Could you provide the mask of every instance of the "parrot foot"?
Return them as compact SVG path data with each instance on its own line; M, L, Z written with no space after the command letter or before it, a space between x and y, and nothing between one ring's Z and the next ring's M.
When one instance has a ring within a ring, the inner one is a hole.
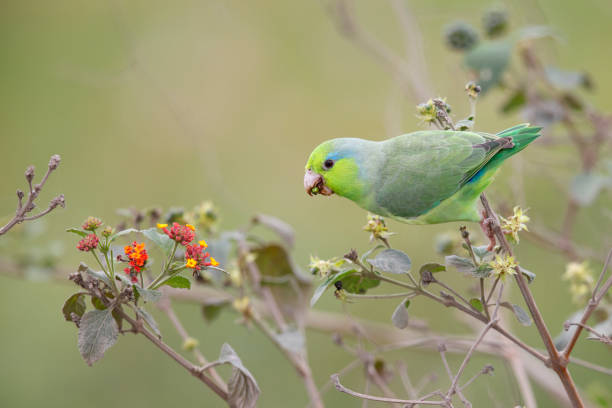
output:
M479 223L485 235L489 240L489 245L487 248L488 251L492 251L495 247L497 243L495 238L495 234L493 230L493 226L494 222L491 218L487 217L486 211L482 211L482 218Z

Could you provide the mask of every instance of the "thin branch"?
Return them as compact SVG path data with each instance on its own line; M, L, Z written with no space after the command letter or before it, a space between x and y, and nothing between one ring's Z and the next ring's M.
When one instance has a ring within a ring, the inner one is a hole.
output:
M602 286L602 282L612 258L612 251L611 249L599 277L588 304L579 322L579 324L568 344L562 354L563 359L567 360L571 353L583 329L594 310L596 309L600 302L612 285L612 274Z
M165 293L163 298L159 300L156 304L161 311L165 313L181 337L184 343L191 338L173 309L170 300ZM227 385L214 368L212 366L208 371L213 379L221 389L227 392ZM209 363L200 350L196 347L193 352L200 366L205 366Z
M116 311L124 319L130 323L137 332L142 334L151 342L194 376L205 384L222 399L227 402L228 394L218 386L213 380L206 376L202 370L190 362L145 328L141 323L136 321L121 309L117 307Z
M443 406L447 405L446 401L413 400L408 400L393 398L382 397L378 397L357 392L347 388L341 384L339 378L338 374L333 374L331 377L336 389L341 392L345 393L357 398L389 403L410 404L428 405Z
M314 381L310 367L305 356L299 353L295 352L289 350L281 344L275 332L270 328L265 320L258 314L256 310L253 310L250 317L257 327L268 337L287 358L294 367L302 379L311 400L312 406L315 408L323 408L324 406L317 387Z
M358 24L352 10L345 0L337 0L332 3L328 10L338 30L348 39L365 50L368 53L388 71L395 77L401 77L406 79L397 82L404 87L404 91L411 94L418 101L425 100L428 96L432 94L428 89L424 80L412 67L412 62L407 62L401 57ZM406 83L411 83L410 87L405 86ZM409 15L404 14L404 18Z
M50 201L48 208L35 215L26 216L36 208L35 202L52 172L58 168L61 159L59 155L52 155L48 164L47 170L40 183L35 185L32 184L34 177L34 167L31 166L26 169L25 176L29 189L28 197L24 206L23 202L24 194L22 190L17 190L18 203L15 215L7 224L0 228L0 236L3 235L16 225L25 221L30 221L35 220L44 216L59 206L65 208L65 201L63 193L57 196Z
M524 277L518 266L514 268L516 269L515 279L522 295L525 301L547 351L549 355L550 364L561 380L568 396L574 407L585 407L582 401L575 384L566 366L568 362L561 357L554 344L553 340ZM482 193L480 197L488 219L491 220L492 229L498 241L508 256L513 256L513 252L501 229L498 217L492 209L484 193Z

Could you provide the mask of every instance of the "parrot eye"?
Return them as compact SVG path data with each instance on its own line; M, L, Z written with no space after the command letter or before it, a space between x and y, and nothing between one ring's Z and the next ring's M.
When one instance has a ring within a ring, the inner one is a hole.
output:
M330 159L327 159L323 164L323 169L328 170L332 168L334 164L334 161Z

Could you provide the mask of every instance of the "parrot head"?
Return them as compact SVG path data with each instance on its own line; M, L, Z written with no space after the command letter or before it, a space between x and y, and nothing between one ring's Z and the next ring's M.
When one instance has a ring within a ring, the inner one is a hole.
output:
M355 201L361 195L363 188L360 165L363 154L360 150L361 145L364 140L344 138L346 139L333 139L320 144L311 154L305 167L304 188L309 195L321 194L327 196L337 194Z

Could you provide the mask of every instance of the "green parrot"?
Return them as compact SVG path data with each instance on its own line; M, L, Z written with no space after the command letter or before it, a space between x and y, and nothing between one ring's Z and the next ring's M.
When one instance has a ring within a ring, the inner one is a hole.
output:
M309 195L322 194L327 196L335 194L349 199L370 212L411 224L431 224L458 221L477 221L481 219L475 203L482 192L492 181L502 162L523 149L540 135L541 128L520 124L494 135L485 133L466 131L420 131L402 135L383 141L377 142L354 138L333 139L320 144L311 154L305 167L304 186Z

